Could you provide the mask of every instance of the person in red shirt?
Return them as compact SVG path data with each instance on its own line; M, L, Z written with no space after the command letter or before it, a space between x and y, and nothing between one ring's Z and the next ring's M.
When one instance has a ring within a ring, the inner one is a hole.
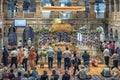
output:
M111 53L113 56L115 49L115 41L113 41L110 43L110 47Z

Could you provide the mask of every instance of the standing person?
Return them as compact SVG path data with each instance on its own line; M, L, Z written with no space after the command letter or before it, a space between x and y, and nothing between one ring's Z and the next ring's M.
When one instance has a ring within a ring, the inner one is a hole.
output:
M3 52L1 53L3 53L2 57L2 61L5 67L6 66L8 65L8 52L6 47L4 45L3 48Z
M66 71L66 67L69 71L70 64L71 52L70 52L68 47L65 48L67 49L63 52L64 62L64 68Z
M46 60L47 50L44 48L42 48L40 55L42 62L46 62Z
M108 67L109 66L109 62L110 52L108 48L109 47L105 47L105 50L103 51L105 63Z
M115 41L113 41L110 43L110 47L111 53L113 56L115 49Z
M105 40L102 44L103 50L103 52L106 46L107 46L107 42Z
M83 55L82 56L84 62L84 66L89 66L90 59L90 55L86 52L88 51L84 51Z
M36 53L35 49L32 45L29 55L29 60L31 69L33 69L35 65L36 57L37 56Z
M22 64L24 55L23 49L21 47L20 50L18 53L18 63L21 64Z
M22 46L22 40L19 40L18 44L18 48L21 48Z
M70 80L70 76L66 70L65 73L62 77L62 80Z
M50 70L53 66L53 58L55 53L52 47L49 47L47 51L48 59L48 66Z
M61 68L61 64L62 56L62 51L59 47L57 53L57 67L60 68Z
M57 72L54 70L52 72L51 79L49 80L58 80L59 79L59 75L55 73Z
M17 63L18 52L15 47L14 49L13 47L13 49L10 54L12 58L10 67L12 67L13 64L15 64L16 69L17 67L17 65L18 61Z
M27 41L28 48L30 51L30 48L32 44L31 38L30 37Z
M41 76L40 80L49 80L47 73L47 71L44 71L42 75Z
M28 51L26 48L23 48L24 58L23 56L23 61L22 64L24 69L25 67L25 71L27 71L27 67L28 57L29 56Z
M114 67L118 68L118 62L119 56L117 52L116 52L112 55L113 63L113 69Z
M38 63L39 57L38 53L38 49L39 48L35 49L36 53L36 66Z
M74 54L73 64L74 70L73 75L75 75L77 69L79 72L79 66L81 63L80 59L75 55Z

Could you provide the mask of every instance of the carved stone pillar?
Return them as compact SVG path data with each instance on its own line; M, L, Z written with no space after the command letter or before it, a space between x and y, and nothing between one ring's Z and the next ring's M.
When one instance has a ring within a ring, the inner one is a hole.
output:
M90 18L95 18L95 16L94 5L93 5L95 1L96 0L90 0L90 3L93 3L91 4L90 5Z
M111 0L109 0L109 15L112 11L111 10Z
M119 13L120 11L120 0L119 1L118 5L119 3Z

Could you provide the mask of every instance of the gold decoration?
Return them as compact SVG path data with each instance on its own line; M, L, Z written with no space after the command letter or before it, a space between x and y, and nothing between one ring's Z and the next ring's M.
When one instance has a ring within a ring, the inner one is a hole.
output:
M45 6L40 9L45 10L56 11L60 12L58 11L85 11L85 7L83 6L61 6L63 7L59 6Z
M56 23L51 26L53 27L50 27L49 31L52 32L57 32L55 31L60 32L74 32L75 30L74 29L70 24L66 23Z

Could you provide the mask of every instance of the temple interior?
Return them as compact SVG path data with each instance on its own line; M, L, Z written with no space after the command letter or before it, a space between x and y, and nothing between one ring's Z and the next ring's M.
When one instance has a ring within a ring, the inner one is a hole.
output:
M119 49L120 43L120 12L119 14L120 8L120 0L0 0L0 53L1 51L0 58L0 80L116 80L120 80L120 47ZM41 78L46 70L48 78ZM13 70L14 77L11 79L9 73ZM63 75L67 75L66 74L70 75L70 79L66 78L63 79ZM86 78L81 77L83 68L86 74L84 74ZM55 75L59 75L59 78L55 78L53 71L56 71ZM30 74L27 78L24 74ZM80 64L76 60L76 59L80 60ZM2 73L7 69L7 72ZM54 79L51 79L51 76L54 77ZM36 70L36 73L32 72ZM19 71L21 75L19 77ZM105 71L106 69L106 73L104 73ZM29 77L35 78L33 79ZM76 66L77 63L77 68Z

